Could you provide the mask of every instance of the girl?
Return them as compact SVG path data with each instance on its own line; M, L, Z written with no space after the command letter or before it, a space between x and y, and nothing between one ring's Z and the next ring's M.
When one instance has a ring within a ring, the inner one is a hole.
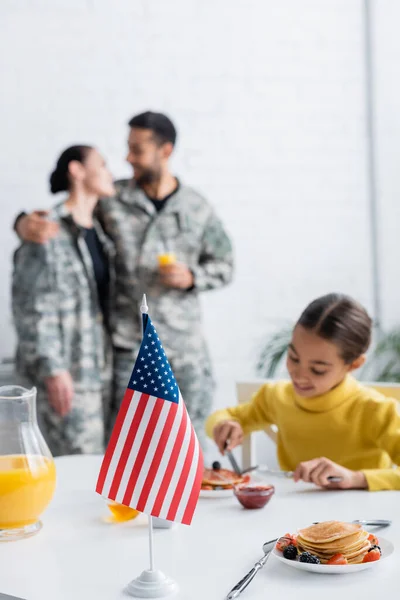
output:
M62 153L50 178L51 193L67 192L66 199L54 207L50 214L57 236L42 245L24 242L15 254L13 280L13 314L18 337L16 364L19 375L38 388L38 415L41 428L53 454L100 453L104 450L105 421L110 402L111 348L109 337L109 304L113 249L93 214L100 196L111 196L115 193L112 178L103 158L95 148L83 145L70 147Z
M304 311L294 329L291 342L288 349L287 366L291 382L268 383L262 386L249 403L218 411L208 418L206 428L208 435L214 439L223 455L226 443L229 450L240 444L246 434L273 424L278 426L277 450L279 463L283 470L294 470L294 481L301 480L314 483L322 487L347 489L354 488L376 490L400 489L400 469L392 469L393 464L400 465L400 418L395 400L389 399L357 382L350 374L363 365L370 342L372 322L365 309L349 297L330 293L314 301ZM340 483L330 483L328 477L341 477Z

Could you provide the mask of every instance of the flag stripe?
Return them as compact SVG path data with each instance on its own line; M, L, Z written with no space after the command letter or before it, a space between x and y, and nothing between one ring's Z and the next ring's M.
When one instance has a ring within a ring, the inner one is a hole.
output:
M196 475L198 461L199 455L199 445L194 431L192 427L193 443L193 449L191 458L191 462L189 470L184 489L179 499L179 503L178 508L174 517L174 521L176 520L181 522L192 490Z
M197 468L195 478L187 504L181 522L188 525L190 524L196 507L203 477L204 467L202 453L199 447L199 459L197 464Z
M127 389L126 391L119 411L116 420L105 455L101 468L96 488L96 491L102 495L104 486L104 485L116 445L118 441L121 430L125 422L126 415L128 411L133 394L133 390Z
M115 500L119 487L129 455L137 433L140 422L146 407L146 403L139 400L135 413L131 422L128 434L120 456L109 494L111 499ZM140 398L144 398L142 394Z
M168 415L159 439L159 442L155 451L152 462L146 476L136 507L138 511L143 512L145 508L148 497L149 498L154 481L155 482L158 469L161 468L161 461L163 456L164 450L167 451L167 444L177 411L177 405L174 403L170 403Z
M181 443L176 444L179 450L179 454L175 464L174 470L169 482L169 486L163 502L163 505L159 516L162 518L167 518L168 510L174 494L175 489L176 489L189 445L191 435L192 427L187 415L186 411L183 411L183 415L186 425L184 434Z
M166 421L169 414L171 405L176 403L162 402L163 406L146 455L138 478L129 505L134 505L137 509L137 503L141 493L141 491L145 482L153 462L154 456L160 442L162 434L164 430Z
M154 515L159 516L164 500L168 490L175 467L179 455L180 445L175 443L172 449L168 464L164 474L164 477L155 501L153 507ZM183 439L186 427L186 411L183 411L176 439L179 440Z
M184 459L184 463L179 475L179 479L172 499L170 503L166 519L170 520L174 520L178 509L181 498L185 488L191 465L195 444L195 436L193 428L190 428L190 437L189 446Z
M138 453L137 453L135 462L127 485L125 491L122 504L128 505L130 504L135 486L140 474L152 438L163 406L165 403L162 399L157 398L144 433Z
M144 406L144 411L141 419L137 426L135 438L133 442L124 468L117 495L115 499L118 503L123 503L124 494L134 467L137 455L140 448L153 410L156 402L157 398L142 394L140 394L138 401L139 406Z
M121 454L127 438L132 420L136 412L138 404L136 399L142 395L138 392L134 392L129 405L122 428L121 428L119 437L113 453L109 468L103 489L103 494L107 497L110 492L111 487Z
M181 401L174 410L175 412L175 418L172 427L170 431L169 438L153 483L150 493L143 511L151 514L158 494L163 481L164 481L171 454L177 438L182 419L183 404ZM153 516L158 516L155 512ZM162 501L160 507L161 509Z

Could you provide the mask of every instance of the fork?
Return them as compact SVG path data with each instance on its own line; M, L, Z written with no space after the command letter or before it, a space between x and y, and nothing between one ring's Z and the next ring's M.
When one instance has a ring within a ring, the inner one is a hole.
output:
M391 525L393 521L382 519L384 520L377 519L375 520L353 520L352 523L357 524L363 525L365 527L387 527ZM312 524L317 524L320 522L315 522Z
M261 473L265 473L285 478L289 478L289 479L293 477L294 473L293 471L289 471L275 470L271 469L266 465L256 465L256 466L248 468L242 471L242 474L248 473L258 469ZM330 482L335 483L342 481L341 477L330 476L328 479Z

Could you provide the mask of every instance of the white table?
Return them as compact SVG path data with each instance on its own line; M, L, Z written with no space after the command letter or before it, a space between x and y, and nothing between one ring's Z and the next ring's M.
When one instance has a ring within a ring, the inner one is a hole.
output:
M357 518L393 518L393 525L381 534L395 544L395 553L376 568L346 576L313 574L292 569L272 558L243 594L243 600L296 597L296 599L319 600L377 597L384 591L399 589L398 562L400 539L399 492L325 492L306 485L272 478L277 493L263 510L243 510L234 497L226 499L200 499L192 527L178 526L168 530L155 530L156 567L177 581L181 589L176 600L221 600L261 555L263 542L316 521L335 519L350 520ZM29 600L122 600L124 586L148 567L148 543L146 519L142 514L137 520L121 524L104 523L108 511L104 502L93 490L102 458L75 456L57 459L58 482L55 497L43 517L44 527L39 534L27 540L0 544L0 593L11 594Z

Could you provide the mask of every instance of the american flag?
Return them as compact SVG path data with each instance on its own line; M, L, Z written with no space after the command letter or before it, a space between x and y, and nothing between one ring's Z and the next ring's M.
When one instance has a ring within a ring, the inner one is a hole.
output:
M171 368L150 316L143 314L143 340L132 372L100 470L96 490L102 496L150 515L190 525L200 492L203 471L203 458L201 449Z

